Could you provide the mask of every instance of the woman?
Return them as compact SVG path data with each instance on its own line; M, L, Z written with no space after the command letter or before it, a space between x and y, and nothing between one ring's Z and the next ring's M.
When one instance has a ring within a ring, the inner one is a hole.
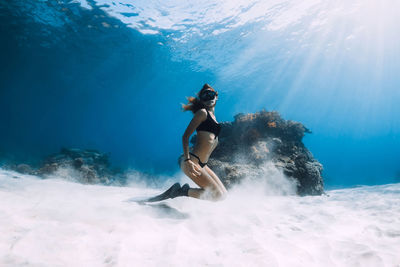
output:
M189 110L193 112L194 116L184 133L182 139L184 153L181 156L179 161L182 171L197 184L201 188L189 188L187 194L188 196L196 198L215 200L221 200L226 196L227 190L218 177L207 165L208 159L218 143L218 137L221 127L217 122L215 118L215 108L218 98L218 94L210 85L205 84L198 94L198 98L190 97L188 105L183 105L183 111ZM197 135L196 142L191 152L189 152L189 138L196 129Z
M180 167L184 173L196 183L201 188L190 188L187 183L181 187L179 183L175 184L164 193L154 198L154 201L167 198L173 198L179 196L187 196L200 199L217 200L221 200L226 196L227 190L218 177L207 165L208 159L218 143L218 137L221 127L217 122L215 118L215 106L218 99L218 94L210 85L205 84L202 89L198 92L197 97L188 97L189 103L183 106L183 111L192 111L194 116L189 124L182 137L183 153L178 160ZM197 135L196 142L191 152L189 152L189 138L196 129Z

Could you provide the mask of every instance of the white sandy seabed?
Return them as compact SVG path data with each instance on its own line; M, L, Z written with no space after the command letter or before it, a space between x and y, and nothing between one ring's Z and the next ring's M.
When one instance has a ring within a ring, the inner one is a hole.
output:
M268 184L255 183L233 189L223 202L212 202L186 198L176 198L152 205L140 205L126 200L133 197L153 195L166 188L156 189L133 183L126 187L94 185L85 185L59 178L43 179L0 169L0 266L202 266L373 266L400 266L400 184L362 187L327 191L328 196L299 197L292 195L281 195L273 194L265 188ZM182 176L181 182L186 182Z

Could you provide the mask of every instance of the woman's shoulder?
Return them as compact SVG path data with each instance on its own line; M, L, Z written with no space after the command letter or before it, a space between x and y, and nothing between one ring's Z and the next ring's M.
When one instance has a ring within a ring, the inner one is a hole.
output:
M206 108L202 108L198 110L193 114L203 114L207 115L207 112Z
M195 118L196 117L198 117L206 119L206 118L208 114L207 115L207 110L204 108L202 108L198 110L194 113Z

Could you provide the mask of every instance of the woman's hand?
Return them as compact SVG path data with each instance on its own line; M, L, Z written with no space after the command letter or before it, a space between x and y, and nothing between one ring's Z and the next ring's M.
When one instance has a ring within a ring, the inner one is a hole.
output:
M197 177L199 177L201 175L201 171L200 167L195 164L195 163L190 160L186 160L188 161L185 161L185 169L186 167L188 171L189 169L189 173L194 176Z

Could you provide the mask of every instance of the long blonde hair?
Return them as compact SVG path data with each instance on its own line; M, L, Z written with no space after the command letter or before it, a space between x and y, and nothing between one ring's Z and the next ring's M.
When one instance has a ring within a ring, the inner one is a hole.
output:
M205 106L201 101L199 98L203 91L207 90L211 90L217 93L216 94L218 97L218 92L208 84L206 84L208 83L204 84L201 90L197 93L197 97L187 97L188 103L186 104L181 104L182 106L182 111L189 111L189 110L195 113L200 109L205 108Z

